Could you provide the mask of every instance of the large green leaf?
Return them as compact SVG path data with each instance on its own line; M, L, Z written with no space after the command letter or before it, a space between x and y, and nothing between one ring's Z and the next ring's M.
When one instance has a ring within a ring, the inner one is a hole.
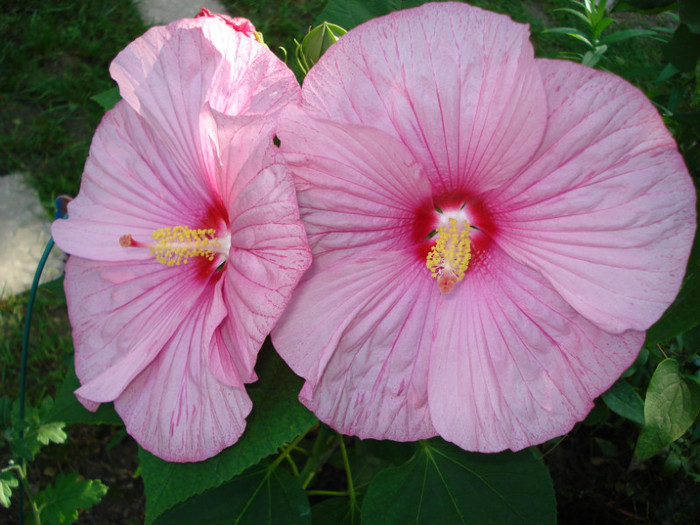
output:
M315 505L311 508L313 525L360 525L360 510L356 501L355 508L351 508L351 503L349 497L330 497Z
M689 26L685 24L681 24L677 29L672 38L664 47L663 52L666 57L675 67L681 71L689 71L694 69L700 57L700 34L694 33Z
M421 447L413 458L402 466L389 468L378 474L371 483L362 505L362 521L363 525L418 524L448 523L453 524L547 524L556 522L556 505L552 483L545 466L526 450L518 453L482 454L466 452L441 440L421 441Z
M121 425L122 421L114 409L112 403L102 403L96 412L91 412L84 408L74 395L74 391L80 387L79 381L75 373L73 365L71 365L64 381L58 392L53 406L49 416L52 420L65 422L68 425L76 423L99 424L108 424Z
M36 495L35 500L37 505L40 509L40 516L43 524L56 525L75 522L78 518L78 509L87 509L98 503L107 492L108 488L98 480L78 480L78 473L71 473L67 475L59 474L56 478L54 483Z
M631 420L641 425L644 425L644 402L631 385L624 379L620 379L607 391L601 396L604 402L610 410L621 416Z
M700 294L700 237L697 233L688 264L685 278L679 294L674 302L659 320L648 330L645 345L651 345L665 341L691 329L700 323L700 309L698 301Z
M326 6L317 18L316 25L326 21L336 24L348 30L370 19L387 14L394 11L419 6L431 0L329 0Z
M681 23L686 24L693 33L700 33L700 2L697 0L679 0L679 14Z
M274 351L268 340L263 347L256 368L259 378L258 382L248 386L247 390L253 402L253 410L247 420L246 430L238 442L215 457L199 463L176 464L166 462L141 449L139 455L146 496L146 522L150 523L167 509L211 488L218 487L257 463L305 431L316 422L315 416L296 400L303 380L294 375Z
M679 371L679 364L675 359L669 358L659 364L650 381L647 391L644 409L645 423L636 445L635 454L641 459L646 459L654 455L684 434L692 424L700 411L700 386L692 380L688 381L684 380Z
M200 523L210 525L224 524L251 525L305 525L311 523L311 512L306 494L299 483L287 471L264 465L258 465L248 470L228 483L197 496L168 510L155 521L155 525L190 525Z

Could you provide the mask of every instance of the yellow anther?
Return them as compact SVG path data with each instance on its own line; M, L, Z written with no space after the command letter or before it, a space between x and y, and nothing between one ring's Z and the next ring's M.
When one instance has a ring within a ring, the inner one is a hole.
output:
M172 228L161 228L151 233L155 244L151 247L151 251L159 262L169 266L185 264L193 257L205 257L210 261L214 259L214 254L220 246L214 229L194 229L184 226L176 226Z
M449 292L455 284L463 279L471 258L470 225L465 222L458 227L457 219L449 218L449 226L440 226L437 231L438 238L436 243L431 249L426 259L426 266L431 272L431 276L437 279L439 289L444 293Z

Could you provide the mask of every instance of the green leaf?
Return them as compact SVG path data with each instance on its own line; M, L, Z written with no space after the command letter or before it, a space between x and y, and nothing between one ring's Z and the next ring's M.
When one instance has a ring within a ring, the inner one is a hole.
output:
M590 26L590 21L586 15L585 14L575 10L576 9L568 8L559 8L551 10L554 12L566 12L575 16L582 20L586 25L586 26Z
M43 524L56 525L75 522L78 518L78 509L87 509L98 503L107 492L108 487L98 480L83 480L79 481L77 472L65 475L60 473L56 478L54 484L47 487L44 491L40 492L35 496L35 500L40 510L40 516Z
M467 452L440 440L420 441L421 447L414 457L402 466L389 468L378 474L370 485L362 505L362 523L366 525L415 524L447 523L452 524L552 524L556 522L556 505L552 483L545 466L527 450L518 453L482 454Z
M652 30L640 29L631 29L627 30L621 30L606 36L600 39L600 44L609 44L618 42L632 38L645 37L649 37L658 38L658 33Z
M42 445L47 445L51 442L61 444L67 439L67 436L63 429L65 427L65 423L61 422L49 422L41 425L36 431L36 438Z
M555 28L544 29L543 33L548 33L563 34L574 38L583 42L587 45L592 48L594 47L591 41L587 37L586 35L577 29L568 27L557 27Z
M313 525L359 525L360 521L360 509L356 507L353 513L351 510L349 497L331 497L311 507Z
M97 94L91 97L90 98L102 107L106 111L112 109L121 98L118 87L115 87Z
M419 6L431 0L329 0L326 6L317 18L315 25L318 25L325 21L331 22L340 26L348 30L370 19L387 14L394 11Z
M679 14L681 23L686 24L692 33L700 33L700 2L697 0L679 0Z
M205 523L209 525L225 524L252 525L264 524L273 525L305 525L311 523L311 512L306 494L299 483L286 470L263 465L253 467L226 484L177 505L168 510L155 521L155 525L189 525L197 523Z
M610 410L621 416L631 420L641 425L644 425L644 402L631 385L623 379L620 379L606 392L601 397Z
M676 299L659 320L647 331L645 345L650 346L667 340L691 329L700 323L700 308L698 308L698 297L700 297L700 237L697 233L690 256L683 284ZM700 198L697 203L700 207Z
M9 471L0 472L0 505L6 508L9 508L11 503L10 499L14 488L18 487L19 482L12 470L7 470Z
M84 408L74 395L74 391L81 387L72 365L71 364L65 379L56 396L56 399L49 415L51 419L63 421L68 425L76 423L121 425L122 421L114 409L112 403L102 403L96 412L91 412Z
M681 24L677 29L672 38L664 47L663 52L667 59L677 68L681 71L690 71L694 69L700 57L700 34L693 33L687 24Z
M644 409L645 423L636 445L635 454L642 460L654 455L684 434L692 424L700 411L700 386L693 381L684 381L679 372L679 363L674 359L670 358L661 362L656 369L648 386Z
M247 390L253 402L253 409L247 420L246 430L238 442L215 457L203 462L180 464L166 462L141 449L139 454L146 495L146 523L150 523L170 507L208 489L220 486L274 452L283 444L291 441L314 424L317 418L296 400L302 383L276 354L268 338L261 351L256 368L259 378L258 382L248 386Z

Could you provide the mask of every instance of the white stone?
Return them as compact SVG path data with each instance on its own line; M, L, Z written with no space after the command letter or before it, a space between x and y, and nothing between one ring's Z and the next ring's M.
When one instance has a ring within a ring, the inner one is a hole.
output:
M31 287L36 269L50 236L50 225L52 221L48 218L36 191L27 184L23 175L19 173L0 177L0 250L2 254L0 258L0 298L23 292ZM41 284L62 276L66 256L58 248L54 247L42 273Z
M175 20L182 18L189 18L195 16L200 10L203 7L215 13L226 13L224 6L216 0L137 0L135 3L140 13L142 18L146 24L159 25L167 24Z

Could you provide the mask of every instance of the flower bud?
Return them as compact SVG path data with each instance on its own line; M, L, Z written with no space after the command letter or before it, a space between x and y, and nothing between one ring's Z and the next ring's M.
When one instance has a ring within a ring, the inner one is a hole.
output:
M305 73L314 65L328 48L348 31L337 25L326 22L323 23L309 31L302 41L301 44L297 43L296 57L300 66Z

